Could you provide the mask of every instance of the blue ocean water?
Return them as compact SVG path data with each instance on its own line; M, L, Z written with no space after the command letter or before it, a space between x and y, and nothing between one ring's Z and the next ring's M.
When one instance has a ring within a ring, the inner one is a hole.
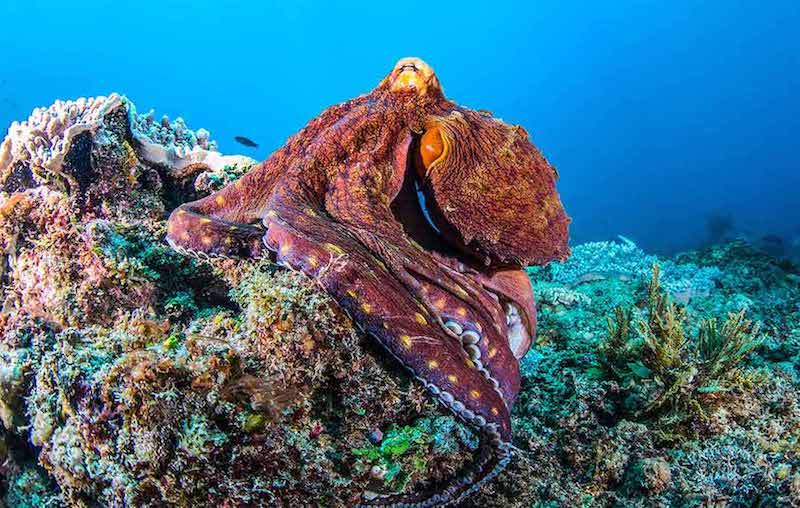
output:
M563 176L558 186L573 221L572 236L574 243L625 235L651 251L670 252L702 244L707 239L709 217L730 216L734 232L756 239L769 233L800 244L800 97L800 3L790 0L764 2L694 1L548 2L493 2L476 6L466 2L364 2L358 3L229 1L100 1L0 0L3 27L0 31L0 129L59 98L125 93L142 110L183 117L192 128L207 127L224 152L242 152L262 159L323 108L371 89L401 56L420 56L435 68L448 95L464 105L488 109L510 122L522 124ZM256 151L235 144L233 136L244 135L261 144Z

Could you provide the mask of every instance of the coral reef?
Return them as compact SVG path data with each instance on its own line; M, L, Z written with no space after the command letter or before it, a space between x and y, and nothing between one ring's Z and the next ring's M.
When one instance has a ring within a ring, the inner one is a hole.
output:
M626 281L647 276L652 266L657 260L656 256L646 254L632 241L621 235L618 242L592 242L579 245L574 248L572 257L565 262L559 264L553 263L544 268L533 267L528 270L535 276L542 271L548 272L553 282L573 288L585 283L607 278L614 278ZM670 295L682 303L686 303L694 296L706 296L713 289L720 274L715 266L698 266L690 262L676 263L671 260L663 260L661 269L663 276L661 283Z
M515 443L519 448L518 459L481 500L480 506L658 506L733 505L793 506L800 503L800 341L800 285L797 281L798 268L738 241L682 254L670 259L641 254L631 243L605 242L575 246L572 259L563 264L530 270L539 299L540 332L537 344L522 362L523 385L515 415ZM697 273L713 274L713 284L687 301L668 295L668 288L697 284ZM604 274L581 279L582 274L594 271ZM685 267L667 271L652 266Z
M219 170L226 166L250 166L256 162L244 156L224 156L215 150L216 143L209 139L209 132L201 128L196 132L187 128L183 119L179 118L172 122L164 115L159 122L154 121L154 112L143 115L137 113L134 105L123 96L112 94L107 97L83 98L73 101L57 101L49 107L35 109L26 121L12 123L0 148L0 177L3 181L3 190L8 192L43 184L53 184L59 181L74 188L80 188L97 175L90 174L91 167L71 167L87 159L77 156L75 161L65 160L69 151L76 152L91 139L96 144L115 144L116 140L103 138L102 129L111 111L127 115L124 143L116 146L130 153L135 145L136 153L129 156L141 158L151 164L168 167L173 172L197 172L201 170Z
M152 149L136 141L131 118L137 118L129 100L115 97L73 103L98 105L90 116L68 117L56 132L82 132L65 140L58 159L43 165L13 151L0 200L0 240L4 281L0 352L0 414L4 449L2 493L8 505L182 506L315 503L326 506L350 506L367 490L386 493L436 480L459 469L476 445L471 434L439 409L398 367L373 354L345 314L314 284L297 273L280 270L266 262L198 261L178 254L163 242L167 212L175 203L206 192L243 174L245 166L198 167L199 174L176 170L173 159L149 159ZM151 143L196 139L179 123L164 123ZM33 174L20 187L16 174ZM59 103L50 110L70 109L72 103ZM234 160L216 154L205 160ZM18 124L10 137L19 140Z
M245 173L247 164L205 165L178 171L168 157L154 161L133 134L143 120L124 97L103 108L98 101L75 101L85 109L30 144L3 143L0 212L2 299L0 354L0 506L352 506L365 491L384 493L419 490L467 468L478 441L472 431L441 409L397 363L386 358L322 289L302 275L261 261L199 260L179 255L163 242L168 214L179 202L208 194ZM593 506L797 505L800 493L800 269L739 241L665 258L650 256L626 241L578 245L569 261L529 270L539 302L539 335L521 364L522 385L513 414L515 456L506 472L467 501L466 507ZM176 121L161 123L149 143L193 143L212 153L213 144ZM11 138L32 140L18 125Z

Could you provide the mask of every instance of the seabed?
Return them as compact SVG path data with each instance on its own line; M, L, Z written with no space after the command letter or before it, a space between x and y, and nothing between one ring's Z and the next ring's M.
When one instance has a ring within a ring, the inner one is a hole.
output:
M325 293L307 278L264 261L190 258L163 243L166 217L177 204L210 193L243 175L255 160L218 154L206 130L191 131L182 121L139 114L127 98L114 96L57 103L12 126L0 150L0 241L2 256L0 367L0 506L351 506L367 491L387 493L413 490L450 477L469 463L478 440L370 343ZM522 362L523 386L513 414L515 456L508 470L466 503L483 507L590 506L798 505L800 496L800 267L738 240L668 257L650 256L625 238L576 246L568 262L529 269L540 312L537 342Z

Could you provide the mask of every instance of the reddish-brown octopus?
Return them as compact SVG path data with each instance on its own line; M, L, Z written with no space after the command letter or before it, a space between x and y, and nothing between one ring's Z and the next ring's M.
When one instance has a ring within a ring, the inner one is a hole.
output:
M448 408L481 434L481 445L470 471L435 492L386 496L366 501L367 505L428 507L458 503L500 472L511 458L510 411L520 387L519 360L527 351L535 334L536 314L531 285L522 267L568 256L568 219L555 188L557 174L520 126L511 126L483 111L474 111L447 100L431 67L417 58L403 58L372 92L326 109L266 160L236 182L205 198L180 206L169 218L168 241L179 250L223 256L260 256L265 246L279 262L316 279L368 334L372 335Z

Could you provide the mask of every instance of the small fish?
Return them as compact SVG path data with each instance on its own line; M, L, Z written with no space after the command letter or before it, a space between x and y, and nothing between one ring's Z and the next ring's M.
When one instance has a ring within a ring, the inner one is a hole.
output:
M246 137L242 136L235 136L234 140L241 144L248 147L257 148L258 144Z

